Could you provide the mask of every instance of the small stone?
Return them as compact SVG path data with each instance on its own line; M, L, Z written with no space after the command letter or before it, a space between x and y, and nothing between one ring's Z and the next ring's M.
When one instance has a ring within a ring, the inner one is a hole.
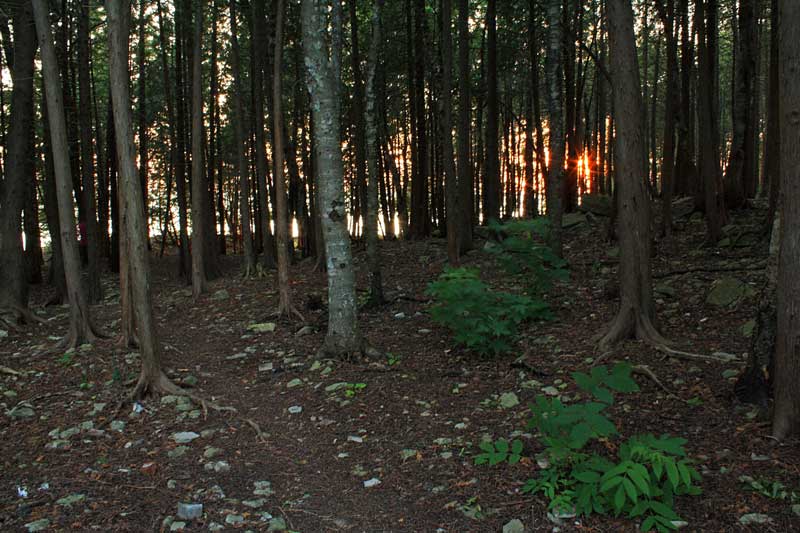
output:
M181 380L181 384L188 387L195 387L198 383L198 379L196 376L192 375L187 375Z
M224 530L224 526L220 524L215 522L211 522L208 527L210 531L215 532Z
M223 453L222 449L209 446L210 447L206 447L203 453L203 457L207 459L210 459Z
M239 353L232 355L225 358L227 360L236 360L243 359L247 358L248 355L245 353Z
M110 426L109 426L112 431L123 432L126 426L126 422L119 420L115 420L111 422Z
M380 484L381 482L379 479L375 478L371 478L371 479L364 481L363 484L365 488L369 488L374 487Z
M216 291L211 295L210 299L216 301L220 301L228 299L230 296L228 291L224 289L221 289Z
M7 412L7 415L12 418L20 419L25 418L30 418L35 416L34 410L30 407L26 405L18 405Z
M501 407L505 409L510 409L520 404L519 400L517 396L514 392L506 392L501 395L498 402Z
M268 531L284 531L288 528L284 519L280 517L275 517L269 520Z
M167 488L171 490L174 490L176 487L177 489L177 481L173 479L171 479L167 481Z
M262 507L265 503L266 500L264 498L260 498L258 499L248 500L244 500L241 502L243 506L249 507L255 509Z
M184 520L193 520L201 517L203 513L203 504L197 503L178 503L177 508L177 516Z
M394 318L398 319L402 319L406 317L405 313L403 312L399 312L394 315Z
M85 500L85 495L76 493L61 498L56 501L56 504L70 507L75 504L76 504Z
M680 520L675 520L671 521L672 526L676 529L681 529L688 526L688 522Z
M722 372L722 376L723 378L728 379L736 377L739 375L739 371L735 369L727 369Z
M185 455L185 454L190 448L186 446L179 446L172 450L167 453L168 457L172 459L179 458Z
M558 389L552 386L546 386L548 387L544 387L540 390L548 396L558 396L560 393Z
M295 378L293 379L287 383L286 387L289 388L294 388L302 385L303 383L301 379L299 378Z
M348 383L346 382L338 382L329 385L324 388L325 392L334 392L347 387Z
M766 461L770 460L770 457L765 455L760 455L753 452L750 457L752 461L757 461L761 462L762 461Z
M352 436L352 435L347 437L347 441L350 442L359 443L363 443L363 438L359 436Z
M244 517L240 515L234 514L228 514L225 519L225 523L231 525L239 524L240 523L244 522Z
M502 531L504 533L525 533L525 528L523 523L518 519L514 519L504 524Z
M213 471L216 473L220 473L229 472L231 468L229 463L225 461L219 461L215 462L208 463L203 466L206 471Z
M265 323L258 323L250 324L246 329L255 333L267 333L274 332L276 328L276 324L271 322Z
M255 488L253 491L253 495L264 496L269 496L274 494L274 490L272 489L270 481L255 481L254 484Z
M69 448L70 444L69 441L64 440L60 439L55 439L44 446L48 449L56 450Z
M301 413L303 409L302 408L301 406L292 406L288 408L288 412L292 414L297 414Z
M259 365L259 369L258 367L259 372L269 372L274 370L274 366L272 362L268 362L263 364Z
M416 449L404 449L399 452L402 459L405 460L409 459L413 457L416 457L418 452Z
M29 533L43 531L48 528L50 524L50 520L46 518L43 518L38 520L24 524L26 528Z
M743 525L764 525L773 522L772 518L765 514L757 513L751 513L743 515L739 518L739 523Z
M800 504L794 504L790 507L794 515L800 516Z
M187 444L200 437L200 435L192 431L186 432L178 432L172 435L172 439L179 444Z
M59 437L62 439L68 439L73 436L79 434L81 430L79 427L71 427L60 432Z
M186 522L180 521L174 521L170 526L170 531L183 531L186 526Z

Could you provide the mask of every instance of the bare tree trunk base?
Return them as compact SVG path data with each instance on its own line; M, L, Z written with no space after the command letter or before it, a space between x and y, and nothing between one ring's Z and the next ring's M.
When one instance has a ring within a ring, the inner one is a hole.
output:
M73 349L85 343L92 343L99 339L108 338L107 334L99 328L90 322L81 328L77 328L71 325L67 336L61 341L57 345L59 349ZM79 331L80 329L84 331Z
M620 310L610 327L608 332L599 340L598 347L601 352L607 352L611 346L628 339L634 338L654 347L663 346L665 347L672 343L661 335L653 324L651 319L643 313L638 312L632 308L624 310Z
M34 314L30 309L14 303L6 303L0 307L0 315L10 314L14 315L14 319L17 323L22 322L28 324L47 324L47 321ZM10 327L15 330L19 330L16 324L0 316L0 319Z
M333 358L351 362L355 362L361 360L373 360L383 358L385 354L370 344L366 339L362 338L356 341L354 347L352 344L346 345L329 341L327 338L317 353L317 359Z
M286 319L290 320L295 316L301 323L305 323L305 319L301 312L291 303L287 303L281 299L276 313L277 317Z

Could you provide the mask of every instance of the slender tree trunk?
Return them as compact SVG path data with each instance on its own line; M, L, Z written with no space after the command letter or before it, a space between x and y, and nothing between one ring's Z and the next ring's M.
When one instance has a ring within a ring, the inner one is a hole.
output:
M5 177L0 183L0 281L0 309L12 309L17 318L31 317L28 308L28 288L21 236L22 215L27 189L32 176L33 147L31 142L33 131L33 104L34 92L33 83L34 59L36 52L36 35L32 28L33 20L30 6L23 4L15 9L13 16L14 41L13 60L7 61L13 65L12 74L11 118L5 162Z
M49 299L48 304L59 304L64 303L67 294L63 255L61 246L58 204L52 146L46 97L41 99L41 106L43 123L42 132L42 142L44 149L43 171L44 175L44 202L48 231L51 237L51 253L50 266L48 272L48 282L55 290L54 295Z
M442 0L442 26L441 30L442 66L442 92L440 100L441 106L440 137L443 151L442 158L445 180L447 246L449 262L454 265L458 264L460 255L459 222L461 221L459 203L459 192L454 158L452 106L452 75L453 61L451 28L452 22L452 5L451 0Z
M655 326L655 311L653 299L650 260L651 243L650 226L650 204L644 179L647 174L647 164L641 88L636 50L631 3L626 0L607 0L608 17L609 52L617 130L615 151L616 155L616 193L619 225L618 230L620 246L620 309L609 330L599 343L603 350L616 342L632 337L652 343L665 343Z
M413 112L415 120L412 124L415 146L412 150L415 154L412 169L413 174L411 182L411 217L409 231L409 236L413 238L422 238L429 235L430 229L428 154L428 143L426 125L427 121L425 99L425 54L426 13L424 0L416 0L414 11L414 61L413 92L410 96L413 103Z
M89 37L89 16L88 7L84 2L80 2L80 13L78 19L78 56L79 98L80 106L77 112L80 132L80 150L82 177L82 199L87 247L87 296L89 303L99 303L102 299L102 287L100 283L99 260L99 235L96 214L95 200L94 153L91 119L92 102L91 97Z
M138 85L137 106L138 123L139 175L140 186L142 190L146 237L149 243L149 230L148 185L147 181L148 159L147 121L146 92L146 23L145 14L146 0L139 0L138 22L139 26L137 54Z
M276 199L275 206L275 228L277 255L279 300L278 309L278 315L297 315L302 320L302 316L293 305L291 297L289 271L289 218L287 210L287 199L286 182L284 170L284 134L282 100L282 59L284 16L284 0L277 0L272 84L273 94L273 153L274 179Z
M499 110L497 66L496 0L488 0L486 15L487 39L486 75L487 85L487 119L485 135L486 151L483 180L483 219L484 225L493 219L500 219L501 189L498 143L498 120Z
M780 185L780 125L779 86L780 82L779 73L780 67L779 18L779 0L772 0L770 51L769 84L767 103L767 120L765 150L765 170L764 175L765 181L769 186L769 200L768 227L772 227L772 222L775 217L779 197Z
M365 111L365 137L368 166L368 174L365 225L367 257L370 280L370 288L369 303L374 306L381 305L384 301L378 231L378 183L380 179L378 160L377 118L375 98L376 90L376 75L379 59L379 52L382 46L381 25L381 11L383 0L374 0L371 21L372 37L368 54ZM384 217L387 235L390 221Z
M343 192L343 172L339 110L341 86L341 5L337 2L324 2L320 0L302 0L303 43L314 117L314 136L316 147L321 220L326 250L328 281L328 330L321 353L345 357L365 353L365 343L358 326L354 275L349 235L347 231ZM327 11L331 7L330 58L323 41L328 25L322 10Z
M458 160L458 197L460 221L459 226L459 253L463 254L473 248L473 221L472 216L473 194L473 175L470 157L471 140L470 135L472 105L471 101L470 58L469 0L458 0L458 69L459 73L458 88L459 99L458 106L457 156Z
M68 298L70 305L70 329L64 340L64 346L74 347L85 342L90 342L95 339L96 334L90 318L86 296L81 285L80 272L80 262L76 238L76 227L72 197L72 181L66 123L57 60L49 20L47 5L44 0L32 0L36 30L41 49L42 69L48 106L59 209L60 236L63 256Z
M246 152L246 144L244 122L244 104L243 85L241 81L240 51L237 33L236 0L230 0L231 71L234 89L234 113L233 117L236 151L236 167L239 178L240 194L239 205L242 228L244 256L243 261L243 275L248 277L255 273L256 260L254 250L252 237L249 200L250 196L250 180Z
M546 62L547 94L550 130L549 135L550 163L546 180L546 190L547 212L550 229L549 239L551 248L559 256L563 256L562 225L563 208L562 203L562 196L565 150L564 127L562 108L562 91L563 81L561 77L561 62L563 34L562 23L562 6L560 0L549 0L546 7L546 14L548 26L547 33L547 51Z
M191 282L192 272L190 242L188 232L188 205L186 185L186 141L187 135L186 128L186 69L184 65L186 58L186 51L184 46L186 29L186 21L191 18L185 10L185 3L180 0L175 2L175 70L176 104L177 108L176 117L176 131L177 135L175 172L176 178L176 191L179 209L180 250L179 273L187 282Z
M678 74L677 37L675 29L675 0L666 0L666 7L661 1L657 5L664 28L667 45L666 49L667 59L667 71L664 118L664 129L661 183L661 200L662 207L661 234L666 237L671 236L672 224L672 200L673 196L675 165L675 131L676 123L675 118L678 108Z
M204 247L206 243L204 234L205 226L204 215L205 209L204 194L205 182L203 168L203 109L202 86L202 60L203 0L194 0L194 33L192 71L192 186L192 291L195 300L207 290L207 282Z

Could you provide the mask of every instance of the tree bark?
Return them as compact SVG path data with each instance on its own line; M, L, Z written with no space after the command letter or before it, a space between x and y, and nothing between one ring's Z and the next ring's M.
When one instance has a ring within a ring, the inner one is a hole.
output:
M5 178L0 183L0 281L0 310L12 309L18 320L28 315L28 287L22 243L21 223L27 188L33 178L33 148L32 144L33 126L33 83L34 59L36 52L36 35L32 28L33 20L30 5L23 4L17 7L13 15L13 27L14 35L13 60L9 59L8 64L13 65L10 128L5 159Z
M416 0L414 11L414 27L413 90L410 94L410 99L413 104L413 112L412 130L414 138L412 171L411 190L411 215L409 229L409 237L414 238L424 238L430 234L430 218L428 185L428 146L426 125L427 121L425 99L425 45L426 13L424 0Z
M440 100L441 104L440 135L443 153L442 158L445 180L446 214L446 224L448 259L452 265L457 265L459 261L460 250L459 241L459 223L460 219L459 194L454 156L453 137L452 100L452 37L451 33L452 19L452 5L451 0L442 0L442 20L441 37L442 59L442 92Z
M32 0L36 30L41 49L42 70L48 107L48 117L50 125L59 210L60 235L64 264L68 300L70 304L70 327L63 344L69 347L74 347L85 342L90 342L96 338L96 332L92 324L85 293L81 285L80 272L80 262L76 238L76 227L72 197L72 179L67 132L58 66L49 20L49 15L45 0Z
M202 62L203 0L194 0L194 33L192 71L192 173L191 179L192 191L191 199L192 207L192 291L194 300L207 291L207 281L204 249L205 245L205 226L204 215L206 207L204 200L205 176L203 170L203 133Z
M775 401L772 425L772 436L782 439L798 435L800 431L800 392L797 385L800 380L800 288L795 275L800 267L800 121L798 117L800 113L800 3L792 0L779 0L779 39L781 65L779 77L780 111L780 162L782 201L781 210L781 246L778 263L777 307L778 311L775 359Z
M381 29L381 11L383 0L374 0L371 21L372 37L368 54L366 88L365 115L365 135L368 169L368 175L365 222L366 244L368 267L370 279L369 303L373 306L381 305L384 301L378 231L378 183L380 179L378 160L377 118L375 98L376 90L376 74L382 42ZM385 234L389 235L388 226L391 222L388 218L384 218Z
M563 256L562 223L563 211L562 196L565 149L564 128L562 104L562 94L563 80L561 76L561 62L563 34L562 21L562 6L560 0L549 0L546 7L547 27L547 53L546 57L547 101L550 127L549 136L550 162L546 180L547 215L549 222L549 234L550 246L559 257Z
M458 161L458 197L460 221L459 234L459 253L463 254L473 248L473 220L472 216L473 194L473 179L472 164L470 158L471 141L470 134L472 105L471 100L470 57L469 0L458 0L458 68L459 72L458 89L459 98L458 107L457 155Z
M633 25L633 14L631 4L628 0L607 0L610 70L612 75L613 99L617 127L615 151L616 189L620 251L620 308L608 331L600 341L600 349L606 349L613 344L631 337L650 343L661 344L665 342L655 327L655 310L653 301L650 259L651 244L650 225L650 201L646 189L647 165L641 88Z
M483 223L487 225L492 219L500 219L501 195L501 182L499 162L498 139L498 122L499 108L497 70L497 40L496 17L496 0L488 0L486 15L487 39L486 75L487 93L487 120L485 134L486 151L483 180Z
M343 187L343 171L339 109L341 80L341 5L337 2L324 2L320 0L302 0L303 43L314 119L314 134L317 160L320 212L326 252L328 283L328 329L321 353L344 357L362 354L366 348L358 326L354 275L349 235L347 231ZM324 39L328 25L323 14L330 7L332 12L329 49L331 53L329 58Z

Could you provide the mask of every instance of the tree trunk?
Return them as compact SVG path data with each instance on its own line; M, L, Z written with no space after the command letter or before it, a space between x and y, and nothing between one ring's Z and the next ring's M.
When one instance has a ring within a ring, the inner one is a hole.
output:
M765 169L764 176L765 182L769 184L769 207L767 227L772 227L772 222L775 217L779 196L781 179L780 174L780 138L779 73L780 67L779 18L779 0L772 0L770 51L769 82L767 109L767 120L765 150Z
M32 144L33 124L33 78L36 43L35 33L30 29L33 22L30 6L24 4L16 8L13 17L14 42L13 53L13 67L11 71L13 83L11 102L11 118L5 162L5 178L0 183L0 280L0 310L12 309L18 319L29 315L28 306L28 289L21 235L21 219L27 190L33 177L32 172L33 148Z
M442 66L442 93L440 99L441 106L440 135L443 153L442 158L445 180L447 249L449 262L453 265L458 264L460 252L459 239L459 222L461 221L459 205L459 192L454 158L452 112L452 71L453 63L451 26L452 22L452 5L451 0L442 0L442 25L441 30Z
M326 251L328 282L328 330L320 353L346 357L363 353L365 345L358 326L354 273L344 205L342 152L341 147L339 109L341 82L341 5L337 2L323 2L319 0L302 0L303 43L314 119L314 137L316 145L320 211ZM326 52L324 38L328 25L323 14L323 5L326 12L331 6L330 58Z
M561 62L563 34L562 21L562 6L560 0L549 0L546 7L546 14L548 26L547 33L546 75L547 81L547 101L550 127L549 136L550 162L546 180L546 196L550 246L559 257L563 256L562 225L563 208L562 203L562 196L565 150L564 127L562 107L562 92L563 80L561 76Z
M632 4L626 0L607 0L610 68L612 74L613 98L617 129L615 152L616 190L620 252L620 308L608 331L600 342L601 349L606 349L614 343L632 337L651 343L664 343L663 339L655 326L655 311L652 293L650 258L651 245L650 224L650 203L646 189L647 163L644 133L642 97L633 25Z
M366 87L365 118L366 125L365 138L367 151L368 173L365 224L367 259L370 278L370 286L369 303L374 306L381 305L384 301L378 233L378 183L380 179L378 160L377 117L375 101L376 86L376 73L382 41L381 32L381 11L383 0L374 0L371 24L372 28L372 37L368 54ZM390 221L385 217L384 222L386 227L385 235L389 234L388 227Z
M473 248L473 221L472 216L473 194L473 175L470 157L471 140L470 136L471 116L470 43L469 18L469 0L458 0L458 68L459 73L458 88L459 99L458 106L457 156L458 160L458 202L460 207L459 248L459 253L463 254Z
M195 300L207 290L207 281L204 249L205 243L205 197L204 193L205 183L203 168L203 109L202 86L202 60L203 0L194 0L194 33L192 71L192 173L191 179L192 191L191 199L192 203L192 292Z
M282 61L284 14L284 0L277 0L272 84L273 96L273 152L274 182L276 199L275 206L275 229L277 256L279 298L278 315L298 315L302 321L301 316L292 303L290 288L289 267L289 217L287 207L287 201L286 180L284 170L284 134L282 100Z
M50 266L48 270L48 282L55 291L53 296L48 300L48 304L59 304L64 303L67 294L63 255L61 245L58 206L53 155L46 98L41 98L41 106L43 123L42 132L42 140L44 155L43 169L44 179L44 204L48 230L51 238L51 251Z
M99 303L102 299L102 287L100 283L99 260L99 234L95 206L94 155L93 138L91 124L92 94L90 78L89 25L89 13L88 6L81 1L78 25L78 52L79 98L80 106L77 111L80 133L80 150L82 177L82 198L87 249L87 298L90 303Z
M139 379L131 396L138 398L155 393L175 393L179 389L170 382L161 369L161 356L155 325L150 284L151 279L147 245L143 195L135 161L133 138L132 111L130 105L128 62L128 42L130 27L130 4L111 0L106 0L106 10L108 15L109 53L109 70L117 149L119 157L119 166L121 189L121 214L126 232L124 240L126 249L124 254L130 283L129 287L139 340L142 364Z
M747 196L744 183L750 184L754 180L752 163L754 146L752 139L748 141L754 135L752 117L754 106L753 96L756 79L756 25L755 0L740 0L738 16L738 40L736 44L734 77L733 114L733 131L727 168L724 179L725 189L725 199L727 206L734 209L744 207Z
M233 90L234 110L233 119L236 151L236 168L239 179L240 192L239 205L242 230L244 255L243 260L243 276L248 277L255 273L256 261L252 238L249 200L250 196L250 180L246 152L244 103L243 86L241 79L240 51L237 33L236 6L236 0L230 0L231 73L233 80Z
M780 112L780 163L782 202L781 209L781 245L778 262L777 319L777 330L775 360L775 402L773 416L772 435L780 440L800 434L800 392L797 385L800 379L800 286L797 282L797 273L800 268L800 122L797 118L800 107L800 3L793 0L779 0L779 39L781 65L779 78Z
M412 165L411 196L411 217L409 229L409 236L413 238L424 238L430 234L430 221L428 183L428 148L426 124L425 85L425 45L426 13L424 0L416 0L414 11L414 62L413 93L409 94L413 105L414 122L412 126L415 146L411 151L415 153Z
M483 180L483 223L487 225L492 219L500 219L501 191L501 182L499 162L498 139L498 119L499 109L497 67L496 0L488 0L486 15L487 39L486 75L487 85L487 120L485 134L486 153Z
M41 49L42 70L48 107L57 190L59 211L60 235L64 264L68 300L70 304L70 327L63 344L69 347L74 347L85 342L90 342L96 338L96 333L91 322L86 296L81 285L80 272L80 261L76 238L76 227L72 197L72 179L66 123L57 60L49 20L49 14L45 0L32 0L36 30Z
M176 1L175 6L175 66L176 78L175 82L177 111L176 115L177 137L176 153L177 155L175 171L176 177L176 191L179 209L180 250L179 273L187 282L191 282L192 276L191 255L191 247L188 232L188 205L186 185L186 141L187 137L186 112L186 69L184 65L186 61L186 51L184 45L184 37L186 22L192 18L185 11L184 1Z
M677 37L675 29L675 0L666 0L666 6L660 1L657 5L662 22L667 43L666 49L667 59L667 73L665 99L663 149L662 160L661 189L662 220L661 218L661 235L667 237L671 235L672 225L672 204L675 168L675 129L676 123L675 118L678 108L678 74Z

